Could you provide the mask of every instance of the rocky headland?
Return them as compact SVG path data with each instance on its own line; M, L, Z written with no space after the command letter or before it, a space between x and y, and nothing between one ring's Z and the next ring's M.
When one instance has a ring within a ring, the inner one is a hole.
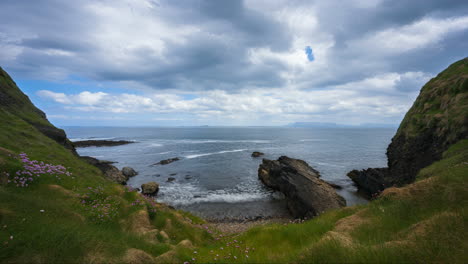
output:
M388 168L371 168L364 170L353 170L347 174L363 192L370 196L374 196L390 186L402 186L414 181L418 172L423 168L442 158L442 154L448 147L462 139L468 138L468 57L454 63L423 86L418 97L411 108L405 116L390 144L387 149Z

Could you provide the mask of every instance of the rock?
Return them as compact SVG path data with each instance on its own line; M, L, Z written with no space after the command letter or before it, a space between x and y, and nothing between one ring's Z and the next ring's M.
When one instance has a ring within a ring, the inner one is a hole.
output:
M174 158L173 158L162 160L159 162L152 165L166 165L172 163L172 162L180 160L181 159L176 157Z
M153 196L158 194L159 188L159 184L155 182L149 182L141 185L142 194L147 195Z
M169 177L167 180L167 182L172 182L176 180L177 179L173 177Z
M192 179L192 176L190 175L185 175L184 179L185 178L187 180Z
M373 194L391 186L401 186L413 182L421 169L442 158L442 153L459 140L468 138L468 118L466 101L468 97L468 57L451 65L423 86L414 104L406 114L390 144L387 149L388 168L369 169L360 171L353 171L348 174L357 185L359 189L369 194Z
M341 190L343 187L337 184L333 183L327 182L330 186L334 188L334 189Z
M259 179L266 185L271 188L282 192L286 197L288 209L295 218L308 218L316 216L327 210L339 208L346 205L345 199L336 193L334 189L327 183L319 178L319 172L315 170L304 161L283 156L276 160L272 160L264 159L258 170Z
M122 169L122 174L129 178L130 177L136 176L138 174L133 168L129 167L125 167L123 168Z
M135 143L134 141L129 141L121 140L117 141L107 140L85 140L83 141L74 141L73 144L76 148L81 147L81 148L93 146L99 147L112 146L116 146L128 144Z
M255 151L250 155L253 157L259 157L264 155L264 153L256 151Z
M174 176L178 174L176 173L171 173L170 176Z
M347 175L358 187L360 191L369 197L373 197L385 189L392 185L389 176L389 172L388 168L369 168L365 170L356 170L350 171Z
M122 173L119 169L112 165L108 162L104 161L104 162L99 160L92 157L85 156L81 156L80 158L90 164L96 167L102 171L105 177L117 183L125 185L128 179L128 177L123 174Z

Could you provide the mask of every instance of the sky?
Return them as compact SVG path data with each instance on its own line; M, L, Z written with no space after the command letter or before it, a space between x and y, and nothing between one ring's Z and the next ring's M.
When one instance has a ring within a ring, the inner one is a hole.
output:
M468 56L468 2L464 0L332 0L316 1L294 0L76 0L0 0L0 66L6 70L34 103L46 113L50 121L59 126L184 126L201 125L274 126L297 122L322 122L354 125L368 123L399 124L424 84L453 62Z

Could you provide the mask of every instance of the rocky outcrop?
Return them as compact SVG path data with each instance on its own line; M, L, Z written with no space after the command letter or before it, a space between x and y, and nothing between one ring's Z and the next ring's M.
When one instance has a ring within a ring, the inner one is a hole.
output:
M345 199L336 193L334 189L327 183L319 178L319 172L315 170L304 161L283 156L276 160L272 160L264 159L258 170L259 179L267 186L273 189L281 192L286 196L287 202L287 206L292 215L297 218L308 218L316 216L327 210L339 208L346 205Z
M72 143L68 140L64 131L53 126L47 119L45 113L33 105L29 98L20 90L10 76L0 67L0 109L4 110L22 119L31 125L44 135L52 139L69 150L76 155L77 155L76 151Z
M134 141L118 140L120 141L104 140L86 140L82 141L74 141L73 144L76 147L82 147L80 148L94 146L99 147L112 146L116 146L128 144L135 143Z
M133 168L129 167L126 167L122 168L122 174L128 178L135 176L138 174Z
M106 178L117 183L125 185L128 179L118 168L112 165L111 166L111 162L105 161L101 161L92 157L82 156L81 159L94 166L101 170Z
M348 174L360 189L370 194L381 191L385 188L393 185L400 186L413 182L421 169L442 158L442 154L451 145L462 139L468 138L468 57L453 64L423 86L419 95L411 108L405 116L396 134L387 149L388 169L369 169L358 172L354 171Z
M264 155L264 153L256 151L254 151L251 155L251 157L259 157Z
M166 165L176 161L178 161L181 159L177 157L173 158L167 159L166 160L162 160L152 165Z
M155 196L159 191L159 184L155 182L149 182L141 185L142 194L146 195Z
M392 186L392 181L389 177L388 168L371 168L364 170L355 170L351 171L346 175L349 177L359 186L365 190L361 191L368 196L371 197L375 196L386 188Z

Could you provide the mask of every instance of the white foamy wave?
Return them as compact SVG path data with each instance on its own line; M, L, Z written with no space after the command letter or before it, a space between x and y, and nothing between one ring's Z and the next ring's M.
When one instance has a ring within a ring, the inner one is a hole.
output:
M176 206L187 205L198 203L214 203L219 202L230 203L249 202L253 201L266 200L271 198L271 194L259 191L260 190L254 191L249 190L245 191L239 191L235 189L229 190L203 191L192 185L183 185L174 184L174 185L161 187L160 196L158 197L158 201Z
M190 159L206 156L208 156L220 154L227 153L240 152L248 150L246 149L237 149L235 150L228 150L216 152L211 153L207 153L197 154L189 155L185 156L185 158Z
M345 167L345 166L328 163L322 162L316 162L316 164L324 166L335 167Z
M94 140L111 140L116 138L114 137L89 137L85 138L76 138L68 139L73 142L77 141Z
M163 154L167 154L173 152L171 151L168 151L164 152L156 153L162 155Z
M184 139L182 140L176 140L172 141L175 143L192 144L217 143L256 143L260 144L271 143L271 141L269 140L214 140L210 139L204 140L190 140Z
M321 139L302 139L298 141L303 142L316 142L325 141L327 140Z

